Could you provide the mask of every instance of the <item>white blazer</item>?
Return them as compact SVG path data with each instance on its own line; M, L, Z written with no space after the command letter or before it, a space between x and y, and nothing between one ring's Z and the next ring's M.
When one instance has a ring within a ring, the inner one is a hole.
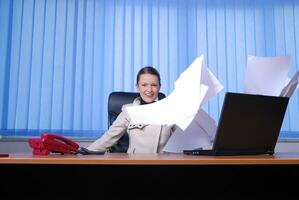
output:
M87 148L90 150L102 151L106 151L118 141L127 130L129 137L129 145L127 153L163 153L163 149L171 135L175 129L174 125L170 126L160 125L136 124L132 123L126 110L126 106L136 105L140 105L140 96L134 100L132 104L127 104L122 107L122 111L117 118L110 127L100 138L95 141L89 146Z

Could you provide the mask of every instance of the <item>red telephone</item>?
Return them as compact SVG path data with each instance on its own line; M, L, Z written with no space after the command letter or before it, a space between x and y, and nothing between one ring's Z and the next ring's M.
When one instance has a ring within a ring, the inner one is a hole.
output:
M28 142L31 148L33 148L33 154L36 155L47 155L52 152L54 153L71 154L76 154L79 147L79 145L73 141L62 136L56 134L48 133L42 133L40 138L37 139L33 138L29 139Z

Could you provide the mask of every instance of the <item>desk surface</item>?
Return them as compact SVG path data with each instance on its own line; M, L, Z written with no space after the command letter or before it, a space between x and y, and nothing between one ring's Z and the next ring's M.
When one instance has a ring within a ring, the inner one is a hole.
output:
M46 156L36 156L29 154L10 154L9 157L0 157L0 164L54 164L97 165L299 165L299 153L277 153L273 155L238 156L195 156L179 154L124 154L108 153L103 155L54 155L54 154Z

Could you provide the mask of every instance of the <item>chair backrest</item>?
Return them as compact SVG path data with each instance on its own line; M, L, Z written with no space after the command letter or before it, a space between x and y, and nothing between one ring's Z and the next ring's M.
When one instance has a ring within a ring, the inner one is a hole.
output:
M139 96L139 92L111 92L108 99L108 127L110 127L120 113L123 105L128 104L133 102L133 100ZM126 152L128 148L129 142L128 134L126 132L114 146L110 148L110 152ZM160 92L158 96L159 100L165 98L165 94L164 94Z

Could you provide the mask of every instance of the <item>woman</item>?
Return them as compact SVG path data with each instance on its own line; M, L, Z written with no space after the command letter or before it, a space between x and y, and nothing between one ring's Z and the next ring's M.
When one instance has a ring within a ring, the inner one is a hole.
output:
M137 79L136 87L141 96L135 99L132 104L127 104L122 107L122 111L117 118L110 127L109 130L104 133L101 138L92 143L87 149L94 151L106 151L117 142L127 130L129 137L129 145L127 153L162 153L162 151L169 138L174 130L174 126L141 124L134 124L132 123L126 110L126 106L136 105L140 105L152 103L158 100L158 94L160 90L161 86L160 75L156 69L152 67L144 67L138 72Z

